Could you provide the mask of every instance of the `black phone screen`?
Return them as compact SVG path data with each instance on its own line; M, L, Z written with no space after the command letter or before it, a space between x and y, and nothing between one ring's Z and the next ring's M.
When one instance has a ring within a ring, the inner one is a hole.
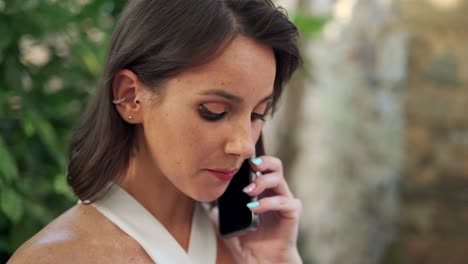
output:
M258 216L252 213L246 205L255 199L243 192L243 190L251 181L251 169L248 160L246 160L231 181L224 194L218 199L219 217L219 226L220 234L224 236L234 234L257 225Z

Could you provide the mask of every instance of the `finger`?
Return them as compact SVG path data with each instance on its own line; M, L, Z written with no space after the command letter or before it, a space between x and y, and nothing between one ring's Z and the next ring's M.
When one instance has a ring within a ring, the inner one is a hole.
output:
M270 189L274 195L278 195L285 196L291 198L293 196L284 178L281 174L277 172L269 173L258 177L251 183L246 187L244 188L244 192L251 196L256 196L262 194L265 190Z
M249 161L253 170L256 171L268 173L269 172L281 172L282 174L283 168L282 161L279 159L275 157L271 156L259 156L261 157L251 158Z
M300 200L295 198L290 198L282 196L272 196L263 198L256 202L249 203L246 207L249 207L251 211L255 213L260 214L268 212L278 212L282 216L286 218L293 219L299 219L300 213L302 209L302 204Z

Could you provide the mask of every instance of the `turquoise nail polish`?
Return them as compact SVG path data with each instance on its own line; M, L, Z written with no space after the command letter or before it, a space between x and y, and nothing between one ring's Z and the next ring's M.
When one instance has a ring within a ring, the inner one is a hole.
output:
M251 202L247 204L247 207L253 209L251 208L255 208L259 206L259 202L257 201L253 202Z
M256 158L252 157L251 160L252 163L258 166L262 164L262 162L263 162L261 158Z

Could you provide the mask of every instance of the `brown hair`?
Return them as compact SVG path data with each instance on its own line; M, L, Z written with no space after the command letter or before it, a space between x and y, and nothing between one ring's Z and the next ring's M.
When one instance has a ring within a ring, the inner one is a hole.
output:
M271 0L133 0L128 3L117 24L111 39L109 52L97 90L71 140L69 155L68 182L77 196L82 200L96 200L101 192L112 182L117 181L128 166L134 135L134 126L123 121L112 103L113 97L111 85L115 74L122 69L128 69L134 72L142 82L156 92L165 80L187 69L208 61L222 50L223 44L232 40L236 35L240 34L272 47L276 61L276 75L274 85L273 110L281 94L283 85L291 76L301 61L297 45L298 30L287 18L282 9L276 8ZM256 147L260 149L261 139Z

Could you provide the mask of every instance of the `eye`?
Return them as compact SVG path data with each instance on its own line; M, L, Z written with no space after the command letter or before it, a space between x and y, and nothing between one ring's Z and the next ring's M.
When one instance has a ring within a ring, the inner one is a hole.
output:
M252 121L260 120L265 121L266 119L266 114L264 114L252 113L251 118Z
M226 113L225 111L219 112L213 111L208 109L204 104L200 104L199 107L199 112L202 117L207 120L212 121L216 121L221 119L225 117Z
M266 121L266 117L269 113L271 108L271 104L269 102L265 105L265 109L263 110L263 114L258 114L260 113L253 112L251 116L251 120L254 121L259 120Z

